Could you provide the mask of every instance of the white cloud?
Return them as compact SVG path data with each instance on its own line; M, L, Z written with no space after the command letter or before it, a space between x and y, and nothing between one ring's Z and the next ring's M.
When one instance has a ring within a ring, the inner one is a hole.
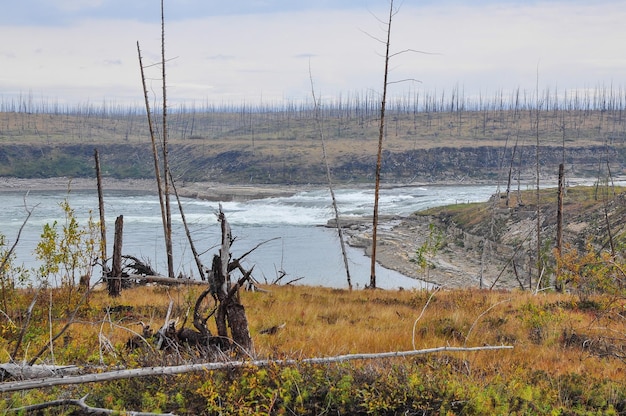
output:
M55 0L54 4L60 11L65 12L75 12L83 10L90 10L95 9L102 6L105 0Z
M448 3L417 6L407 0L394 19L392 29L392 51L412 49L438 53L434 55L404 53L392 59L392 79L416 78L424 82L418 87L426 90L453 89L457 84L469 92L521 88L534 89L538 68L540 85L574 89L602 83L621 82L626 60L620 41L626 38L626 7L623 1L584 4L576 2L535 2L531 4L491 3L476 6ZM363 9L331 11L325 10L207 17L166 22L166 54L169 59L167 70L170 100L229 102L292 99L306 99L310 97L309 64L316 87L324 95L379 90L382 78L384 48L371 37L384 37L384 26L372 15L385 16L384 9L370 11ZM0 91L5 95L34 91L35 95L66 100L75 100L142 101L136 46L136 41L140 42L145 65L152 64L160 60L160 25L127 20L84 20L66 27L0 26L0 37L13 40L0 44ZM152 68L147 71L152 85L159 85L160 69ZM417 88L416 84L395 84L392 93ZM86 0L84 6L96 4Z

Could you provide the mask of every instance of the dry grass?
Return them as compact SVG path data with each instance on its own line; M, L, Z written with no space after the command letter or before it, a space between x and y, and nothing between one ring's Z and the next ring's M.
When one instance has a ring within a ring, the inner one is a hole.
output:
M525 292L505 292L470 290L443 290L435 293L421 318L417 320L432 293L421 291L353 291L301 286L266 286L267 292L246 292L242 294L257 355L261 357L298 358L354 353L411 350L414 342L417 349L449 345L455 346L514 345L514 350L462 355L476 371L504 373L523 366L556 374L583 372L614 380L626 381L626 299L599 297L583 303L572 295L549 293L535 295ZM64 341L53 349L57 362L100 361L114 366L125 353L124 345L133 332L141 332L137 322L142 321L161 327L170 299L174 302L174 314L181 322L198 294L198 288L177 288L141 287L124 291L119 299L110 300L104 291L94 293ZM30 351L47 339L47 330L41 328L39 337L31 337ZM260 330L284 323L285 327L273 335L260 334ZM10 345L5 338L0 355L1 361L7 361ZM47 326L44 313L37 325ZM55 327L61 327L63 320L53 322ZM102 339L107 339L111 345L105 346Z
M583 409L612 409L626 405L618 386L626 385L626 298L602 296L582 300L568 294L471 290L401 291L362 290L353 291L301 286L266 286L267 292L243 292L242 296L258 358L300 358L406 350L447 346L513 345L512 350L433 354L425 357L347 363L343 365L320 367L297 365L290 369L272 365L266 369L245 368L239 371L196 373L174 378L149 378L99 384L91 396L97 405L118 409L177 409L176 414L211 414L245 409L251 413L280 414L268 411L281 394L280 406L301 414L318 414L329 405L339 413L364 414L364 407L377 414L387 408L396 411L411 409L448 409L446 414L501 414L525 408L529 414L555 414L552 410L568 409L573 403ZM176 364L203 359L191 354L157 351L153 348L128 351L124 343L139 329L138 321L150 322L155 328L161 326L170 300L174 302L174 316L182 319L198 293L198 288L141 287L123 291L122 297L112 300L102 291L94 292L66 336L42 357L45 362L89 364L116 368ZM47 306L43 300L30 327L22 353L27 357L48 339ZM34 392L14 397L5 405L15 407L57 397L57 390L42 394ZM0 339L0 360L5 361L13 343L10 332L3 329ZM58 391L80 397L93 389L87 385ZM272 335L262 334L261 330L284 322L285 326ZM64 324L63 318L53 319L54 331ZM10 315L18 323L21 306ZM288 398L302 394L300 405ZM541 403L541 411L533 402Z

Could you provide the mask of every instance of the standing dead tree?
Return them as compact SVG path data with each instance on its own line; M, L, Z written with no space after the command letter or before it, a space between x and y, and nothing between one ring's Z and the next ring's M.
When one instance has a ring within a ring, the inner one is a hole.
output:
M316 96L310 68L309 69L312 96L314 103L314 110L317 129L321 140L322 154L326 172L327 179L333 207L338 235L340 243L349 290L352 290L352 286L348 260L346 249L345 241L341 224L337 202L335 196L331 171L327 157L325 135L324 137L323 128L320 111L320 104Z
M386 39L385 46L386 50L385 54L384 75L383 90L380 109L379 132L378 142L377 159L375 174L375 188L372 233L371 265L370 274L370 288L376 288L376 261L377 237L379 202L380 181L382 162L382 149L385 127L385 117L386 99L388 83L388 78L390 54L390 45L391 27L392 19L395 14L393 4L393 0L390 1L389 16L387 23Z
M122 287L122 252L123 230L123 216L121 215L116 218L115 225L114 245L113 250L112 270L107 282L109 296L114 297L120 296Z
M101 238L100 243L100 251L103 275L103 276L107 276L108 272L109 272L107 264L107 251L106 226L104 205L104 201L101 171L99 153L97 149L94 150L95 167L97 183L97 187L99 207L100 229Z
M172 244L172 227L169 186L170 186L167 132L167 114L166 85L166 71L165 48L165 30L164 7L164 1L161 0L161 58L162 80L162 146L163 168L164 195L166 224L165 225L165 242L168 267L168 275L170 278L174 277L173 251Z
M230 274L232 270L230 266L241 267L237 259L236 263L231 263L231 256L230 249L233 239L230 226L220 204L218 215L218 220L221 224L222 238L219 254L214 256L211 270L210 283L213 288L218 304L215 318L219 338L228 339L228 328L230 328L233 342L248 354L253 353L253 345L244 308L240 301L239 294L239 289L250 279L252 270L244 271L243 275L234 285L231 281Z
M376 40L383 44L385 48L384 61L384 75L383 88L380 109L379 129L375 177L374 207L373 212L372 237L371 259L370 280L369 288L376 288L376 262L377 240L377 233L379 217L379 201L380 185L382 165L382 149L385 136L385 118L387 99L387 89L390 84L408 81L418 81L414 79L409 79L389 81L389 64L392 57L408 52L425 54L429 53L412 49L407 49L394 53L390 53L392 20L398 12L398 8L394 8L394 1L390 0L389 12L388 19L382 23L386 26L386 39L384 40L373 37Z
M173 278L174 272L172 242L172 227L169 188L170 184L169 177L168 147L167 136L167 116L165 56L165 29L164 8L163 1L161 1L161 57L162 79L162 139L160 144L162 157L163 173L160 168L159 153L156 142L156 135L152 119L152 115L149 104L148 93L139 43L137 41L137 48L143 89L149 129L151 139L158 193L161 210L164 231L166 252L168 268L168 277Z
M156 141L156 135L153 123L145 77L139 42L137 42L137 49L140 69L146 109L149 131L151 137L151 141L157 188L159 199L163 227L165 236L168 236L168 223L166 215L165 203L161 172L160 171L160 164ZM169 274L168 273L169 277L174 277Z

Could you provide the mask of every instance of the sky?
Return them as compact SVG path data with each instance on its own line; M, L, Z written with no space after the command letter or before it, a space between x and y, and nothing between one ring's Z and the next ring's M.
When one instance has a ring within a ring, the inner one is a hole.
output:
M389 12L389 0L164 0L167 71L167 102L186 105L223 104L231 105L310 101L313 82L317 98L332 100L349 94L382 91L386 29ZM528 0L396 0L391 29L390 95L403 96L417 91L436 94L457 89L467 96L495 94L499 91L548 89L562 91L626 86L626 0ZM137 50L140 45L151 97L158 96L161 87L159 62L161 53L160 0L0 0L0 103L18 97L76 105L88 103L144 104Z

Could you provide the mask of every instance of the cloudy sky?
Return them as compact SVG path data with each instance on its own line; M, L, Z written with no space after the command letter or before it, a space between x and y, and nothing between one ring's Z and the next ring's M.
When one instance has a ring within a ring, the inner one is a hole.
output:
M381 89L384 46L376 40L384 38L389 2L380 0L165 0L168 100L187 104L280 102L284 100L311 100L310 69L318 96L327 97ZM390 93L398 95L417 90L435 92L459 87L466 95L522 88L533 92L537 79L541 89L572 90L605 86L624 87L626 71L626 0L567 1L563 0L395 0L399 8L392 24L392 53L413 48L430 54L406 53L396 55L391 62L390 80L415 79L421 81L392 84ZM0 100L28 96L65 103L143 103L136 44L140 43L145 66L158 62L160 57L160 0L0 0ZM160 89L159 71L149 67L149 88Z

